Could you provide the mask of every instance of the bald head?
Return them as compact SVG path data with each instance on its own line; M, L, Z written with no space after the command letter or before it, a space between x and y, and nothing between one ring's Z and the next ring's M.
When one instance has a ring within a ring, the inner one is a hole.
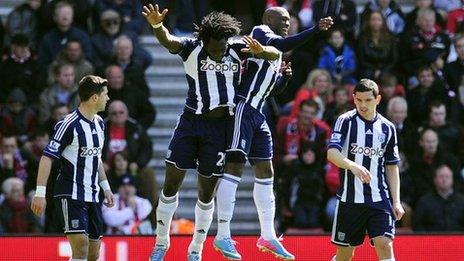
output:
M276 34L284 37L287 36L289 27L290 25L290 16L288 12L285 8L279 7L273 7L266 9L264 13L262 18L263 24L269 26L270 29Z
M108 114L112 123L119 126L123 126L126 122L128 118L128 109L125 103L119 100L115 100L110 103L110 104L108 108Z

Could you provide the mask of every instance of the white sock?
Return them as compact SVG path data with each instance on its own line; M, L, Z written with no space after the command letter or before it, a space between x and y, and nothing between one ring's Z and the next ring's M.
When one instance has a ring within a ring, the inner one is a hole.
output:
M222 239L231 237L230 224L233 214L235 204L237 187L241 180L241 178L230 174L224 174L221 180L216 193L217 212L218 228L216 237Z
M164 196L163 191L161 191L156 212L157 225L156 230L156 244L160 244L165 246L169 246L169 234L171 222L174 214L178 206L178 194L173 196L169 197Z
M188 248L188 252L190 253L194 251L200 253L202 252L203 244L206 239L208 231L212 222L214 209L214 200L208 203L204 203L198 200L195 209L195 231L191 242Z
M266 240L276 239L276 235L274 226L275 208L275 197L273 191L273 178L260 179L256 178L255 179L253 194L254 201L257 209L261 230L261 236Z
M335 254L331 260L332 261L336 261L336 256Z

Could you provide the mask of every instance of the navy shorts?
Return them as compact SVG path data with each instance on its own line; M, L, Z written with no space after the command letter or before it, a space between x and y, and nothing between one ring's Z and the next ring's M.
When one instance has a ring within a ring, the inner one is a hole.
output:
M54 197L56 221L57 220L63 229L65 234L79 233L84 233L88 235L89 239L96 240L101 239L103 232L103 223L101 207L101 203L78 201L80 200L74 200L69 197Z
M224 171L225 153L227 142L226 136L228 127L232 118L231 116L211 119L200 115L196 115L185 110L180 117L171 139L166 157L166 162L174 164L179 169L197 169L200 175L208 177L212 175L217 176L222 176Z
M235 118L233 122L233 126L229 128L228 139L228 146L226 160L228 162L244 162L247 158L252 165L254 162L262 160L271 160L273 155L272 146L272 136L264 115L250 105L241 101L237 105L235 112Z
M389 207L381 207L386 204L371 203L370 205L362 203L351 203L341 202L339 199L336 206L331 240L334 244L342 246L357 246L363 243L366 233L369 235L370 239L380 236L386 236L393 239L395 234L395 220Z

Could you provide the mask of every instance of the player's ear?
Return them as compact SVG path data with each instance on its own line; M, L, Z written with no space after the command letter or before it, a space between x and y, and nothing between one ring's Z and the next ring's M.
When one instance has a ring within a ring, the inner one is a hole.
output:
M376 104L378 105L380 103L381 99L382 98L380 94L378 94L376 98Z

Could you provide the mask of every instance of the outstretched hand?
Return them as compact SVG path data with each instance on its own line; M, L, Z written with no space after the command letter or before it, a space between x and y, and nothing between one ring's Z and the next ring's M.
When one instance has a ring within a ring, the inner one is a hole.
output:
M254 39L249 36L245 36L244 35L243 40L248 46L248 48L242 48L241 51L245 53L249 53L255 55L260 54L264 52L264 48L258 41Z
M163 22L163 21L165 17L168 12L168 9L165 9L160 13L159 7L156 3L154 7L152 4L147 5L149 6L145 6L143 7L143 11L142 13L145 18L150 25L155 25L160 23Z
M320 30L325 31L331 28L331 27L334 23L332 18L329 16L330 17L321 18L319 21L318 25Z

